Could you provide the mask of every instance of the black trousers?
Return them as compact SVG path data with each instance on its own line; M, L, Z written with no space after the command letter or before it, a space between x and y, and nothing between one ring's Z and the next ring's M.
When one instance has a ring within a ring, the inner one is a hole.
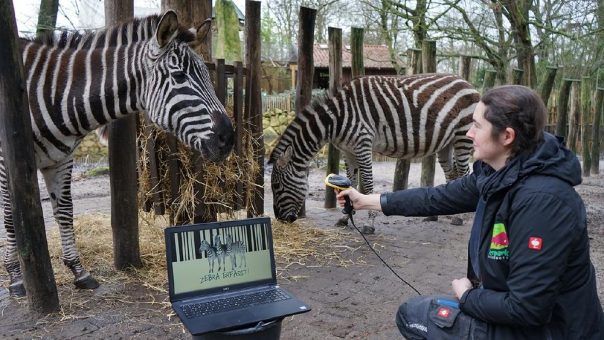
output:
M448 297L418 296L408 300L400 306L396 318L396 323L402 335L407 339L464 339L481 340L487 338L487 324L466 314L462 313L456 305L456 299Z

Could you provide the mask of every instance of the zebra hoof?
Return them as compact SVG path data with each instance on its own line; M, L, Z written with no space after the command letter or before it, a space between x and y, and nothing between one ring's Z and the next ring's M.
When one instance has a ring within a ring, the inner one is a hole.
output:
M9 295L12 297L22 297L26 296L26 291L24 287L23 281L19 281L19 282L9 285Z
M364 234L368 235L376 233L375 232L375 228L371 226L365 225L364 224L361 230L361 233Z
M85 272L84 274L74 280L74 285L79 289L95 289L99 287L99 284L97 280L92 277L89 273Z
M438 216L429 216L425 218L424 217L424 221L438 221Z
M336 226L339 227L344 227L348 226L348 218L349 217L345 216L341 218L336 222Z
M451 221L451 225L453 225L458 226L463 225L463 220L461 218L457 217L453 217Z

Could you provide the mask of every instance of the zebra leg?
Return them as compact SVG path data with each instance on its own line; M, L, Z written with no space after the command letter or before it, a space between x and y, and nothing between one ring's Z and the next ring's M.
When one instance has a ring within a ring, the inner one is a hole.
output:
M454 143L450 143L450 144L446 146L442 150L438 152L438 160L445 174L446 180L448 182L455 179L459 177L458 174L455 159L453 155L453 151ZM451 225L462 225L463 221L460 217L454 216L451 219Z
M462 134L456 133L455 139L453 144L455 169L457 173L457 178L465 176L469 173L469 166L470 158L472 153L473 145L471 140L465 136L465 130Z
M71 192L71 185L73 160L71 157L63 162L52 167L41 169L45 181L52 206L55 219L59 227L61 237L62 249L62 258L64 263L72 272L74 276L74 283L77 288L84 289L92 289L97 288L99 284L83 267L80 262L80 258L76 248L73 224L73 206Z
M453 158L453 147L452 143L450 143L444 147L444 148L437 152L438 161L445 175L446 181L448 182L456 178L457 178L457 174L454 163Z
M17 297L26 296L26 291L23 282L22 274L16 248L16 240L12 215L10 196L8 188L8 178L1 150L0 151L0 188L2 196L2 200L4 215L4 221L7 240L4 261L4 265L10 277L9 292L10 296Z
M358 165L356 159L353 154L349 153L343 153L346 171L347 176L351 182L352 187L357 187ZM347 227L348 225L349 215L345 214L336 222L336 226L341 227Z
M373 191L372 161L372 151L371 147L368 147L359 152L357 159L358 160L360 183L359 191L364 194L371 194ZM375 219L377 215L377 211L369 210L368 213L368 223L364 223L360 231L364 234L375 234L375 226L374 228Z

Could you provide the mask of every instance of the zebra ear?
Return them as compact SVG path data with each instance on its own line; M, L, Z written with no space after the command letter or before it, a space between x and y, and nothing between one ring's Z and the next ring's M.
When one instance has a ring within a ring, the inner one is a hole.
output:
M194 29L192 28L191 30L196 36L195 40L190 43L191 48L195 49L200 45L205 42L208 32L210 32L212 25L212 18L208 18L198 26Z
M171 41L175 38L178 32L178 20L177 16L175 12L169 9L161 18L156 31L156 38L160 48L164 47Z
M282 168L286 166L291 160L293 152L293 148L289 145L286 149L279 157L276 161L275 165L278 167Z

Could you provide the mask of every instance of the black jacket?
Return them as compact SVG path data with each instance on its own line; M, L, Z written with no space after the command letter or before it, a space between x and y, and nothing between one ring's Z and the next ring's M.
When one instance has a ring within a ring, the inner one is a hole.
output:
M387 215L420 216L452 214L475 211L479 199L486 201L478 254L481 287L467 291L461 298L461 311L489 323L489 339L604 339L604 317L597 293L594 267L590 260L585 208L581 199L573 187L581 182L580 165L576 157L553 136L547 133L544 142L532 155L516 157L497 172L481 161L474 162L474 173L435 188L421 188L382 194L381 199L383 212ZM474 273L470 264L468 276L472 280Z

